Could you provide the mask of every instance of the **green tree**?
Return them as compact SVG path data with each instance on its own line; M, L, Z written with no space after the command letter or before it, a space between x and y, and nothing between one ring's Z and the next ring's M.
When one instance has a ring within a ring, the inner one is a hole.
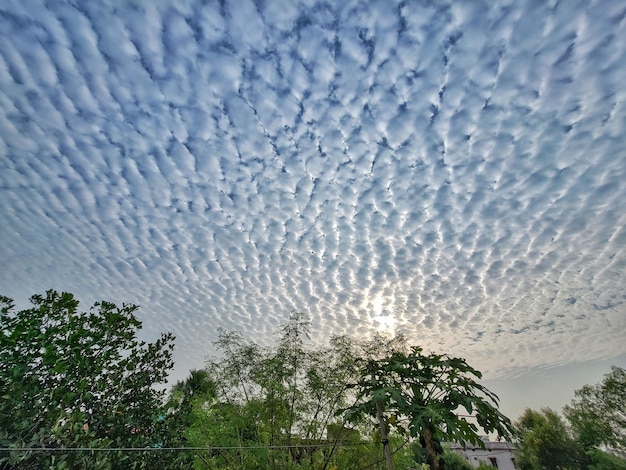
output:
M593 449L586 452L590 461L589 470L626 470L626 459L617 456L598 449Z
M440 467L446 470L473 470L472 465L460 455L455 452L450 448L446 446L443 446L443 452L440 456ZM413 443L411 447L413 451L415 464L412 465L412 467L429 469L430 467L427 462L427 458L423 448L417 443ZM395 463L397 469L397 463Z
M564 407L564 414L570 423L576 439L587 451L604 445L613 452L622 455L626 455L626 370L614 366L601 383L594 385L587 385L575 391L575 398L570 405Z
M511 429L510 421L497 410L498 397L475 380L481 378L480 372L469 366L464 359L435 354L424 354L422 348L412 347L409 352L397 351L378 360L370 360L361 371L361 376L356 387L358 402L345 410L350 421L359 421L363 416L380 417L380 409L384 410L386 424L403 434L420 440L428 463L433 470L439 469L440 455L444 452L440 442L444 440L485 445L480 438L479 427L485 432L496 432L499 436L509 437ZM473 417L469 419L458 414L460 408Z
M196 405L194 423L192 427L194 444L201 446L228 447L234 448L213 453L208 460L196 461L196 468L242 468L259 469L266 468L270 453L265 449L236 450L241 447L266 447L275 444L274 438L280 434L279 430L285 421L286 402L282 393L274 384L265 385L261 375L262 367L268 363L268 351L255 343L247 340L237 331L220 330L215 345L221 353L220 358L211 358L207 361L206 372L208 376L216 385L215 400Z
M15 449L0 455L0 462L15 468L137 468L148 463L153 456L150 452L62 452L63 448L90 448L149 447L167 445L168 439L162 405L162 394L154 386L164 383L172 363L173 336L165 333L153 343L140 342L136 336L142 324L135 316L136 306L124 304L121 308L110 302L98 302L87 312L78 312L79 302L70 294L50 290L44 295L35 295L30 299L33 307L16 312L12 299L0 296L0 447ZM47 452L25 450L46 447ZM159 461L166 462L166 456L160 454ZM60 449L52 453L48 449Z
M223 429L216 435L214 426L205 428L205 438L214 442L222 442L224 446L250 445L286 448L270 450L264 465L274 468L293 468L297 466L309 468L322 468L333 457L334 449L320 447L330 425L334 424L334 412L345 403L346 377L355 366L348 360L351 348L339 339L333 340L333 345L325 348L314 348L307 345L309 322L306 315L296 312L291 314L287 323L281 327L276 347L264 348L246 339L238 332L220 331L216 345L221 352L221 357L211 359L207 364L207 373L218 385L216 390L218 399L204 414L211 416L216 413L228 413L221 421L230 429ZM231 453L228 459L224 454L222 464L227 464L226 460L237 460L238 464L250 468L262 468L260 452ZM337 442L342 438L341 432L336 435Z
M442 465L445 470L474 470L471 464L458 454L453 451L449 449L444 448L444 452L441 456L441 461Z
M202 436L203 422L206 408L216 399L216 385L209 377L205 370L191 370L189 375L185 380L177 382L170 391L166 407L168 418L167 422L168 430L167 435L177 436L176 447L183 447L196 448L210 445L197 436ZM176 455L178 464L187 468L193 467L195 461L207 463L210 459L203 451L190 450L186 451L178 451Z
M582 447L573 440L569 434L567 426L559 414L547 407L538 412L528 408L515 424L515 433L518 440L516 455L516 464L520 470L551 470L568 469L572 470L588 468L588 460Z
M233 449L216 452L205 461L196 458L195 465L199 468L302 469L361 468L370 465L378 459L373 442L374 435L369 427L349 428L343 420L337 417L338 410L350 405L355 394L348 386L358 380L360 360L382 351L385 343L379 340L361 343L344 336L332 337L326 346L311 345L308 337L309 319L305 314L292 313L286 323L279 329L276 346L263 347L244 338L239 331L220 331L216 345L221 354L207 362L206 371L210 380L215 384L215 399L196 406L192 426L193 433L186 434L197 446L264 447L244 450ZM409 448L398 450L397 459L403 459L411 453ZM403 442L394 442L399 449Z

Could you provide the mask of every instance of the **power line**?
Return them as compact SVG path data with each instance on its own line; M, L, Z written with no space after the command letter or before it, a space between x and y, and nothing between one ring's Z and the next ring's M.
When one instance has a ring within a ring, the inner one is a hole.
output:
M196 447L152 447L138 448L134 447L128 448L119 448L101 447L97 448L83 447L6 447L0 448L0 452L4 451L17 452L79 452L86 451L111 452L115 451L126 452L170 451L197 451L242 450L282 450L298 448L310 449L315 448L340 447L351 447L356 446L371 445L371 443L363 442L359 443L340 443L288 445L260 446L218 446Z

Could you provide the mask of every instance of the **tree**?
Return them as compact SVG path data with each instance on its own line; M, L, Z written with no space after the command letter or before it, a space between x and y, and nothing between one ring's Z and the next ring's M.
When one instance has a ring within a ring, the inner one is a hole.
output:
M626 370L614 366L601 383L592 386L588 384L575 392L575 398L570 405L564 407L564 413L571 425L576 439L587 451L604 445L613 452L622 456L626 455Z
M570 436L565 422L556 412L548 408L544 408L539 412L528 408L515 424L515 433L518 439L518 444L516 454L516 464L520 470L534 470L583 469L588 467L588 459L583 450Z
M443 446L443 452L440 456L440 467L446 470L473 470L472 465L460 455L447 446ZM411 446L414 455L413 458L415 463L411 466L414 468L430 468L427 462L427 459L424 453L423 449L419 443L413 443Z
M197 436L202 434L206 407L216 399L216 385L209 377L205 370L191 370L189 375L185 380L177 382L170 391L166 407L168 418L167 422L168 428L168 435L177 437L175 447L185 447L196 448L209 445ZM202 452L193 450L181 451L177 452L177 462L182 467L191 468L196 460L207 462L209 458Z
M32 308L15 312L13 300L0 296L0 447L15 449L0 455L0 462L15 468L131 468L146 464L153 456L146 452L62 452L63 448L95 448L154 447L166 444L165 421L162 405L162 394L154 385L163 384L172 365L173 336L167 332L152 344L137 340L137 335L142 323L134 316L138 306L125 304L121 308L110 302L98 302L87 312L78 312L79 303L71 293L58 293L50 289L45 295L31 296ZM46 448L47 452L33 452L32 448ZM165 455L159 455L159 462L165 462Z
M397 351L379 360L370 360L361 371L361 377L356 386L359 402L345 410L350 421L358 421L363 416L380 416L380 407L386 413L385 422L391 428L395 428L401 433L420 440L431 469L436 470L440 467L439 462L443 450L441 440L456 441L464 444L468 442L483 446L478 425L485 432L495 432L502 437L509 437L511 429L510 421L497 410L498 397L476 381L482 374L468 365L464 359L435 354L424 354L421 347L412 347L409 352ZM473 416L471 420L458 414L459 409L464 409L467 414Z
M331 442L328 448L320 447L329 426L335 424L335 411L345 404L348 378L355 365L351 359L351 347L348 340L335 338L328 347L314 348L307 345L309 321L305 314L294 312L280 329L276 347L264 348L246 339L238 332L220 331L216 345L222 352L221 357L208 360L207 373L217 385L217 399L206 411L207 415L222 413L221 423L229 428L219 431L219 442L226 446L249 445L286 448L271 450L267 457L266 465L273 468L287 468L305 465L309 468L324 468L333 457L335 450ZM228 456L230 460L237 459L239 465L254 468L250 460L259 460L259 452ZM205 430L205 437L215 442L218 437L210 425ZM342 439L343 426L339 426L335 436L337 441Z
M458 454L453 451L449 449L445 449L441 457L441 461L445 470L474 470L471 464Z
M350 406L354 393L348 386L358 379L360 360L379 353L386 344L378 340L360 343L344 336L333 336L326 346L313 346L308 341L309 319L305 314L294 312L279 330L276 345L264 348L242 336L241 332L220 330L216 346L222 354L207 361L206 371L210 380L215 384L215 399L207 402L194 414L193 439L197 446L255 447L255 449L234 449L217 452L205 462L195 461L197 468L218 468L279 469L295 468L300 469L363 468L377 461L370 428L357 429L347 427L345 421L337 417L338 410ZM411 453L408 447L405 452L398 450L397 459L404 458ZM393 442L400 448L402 442Z
M597 449L587 450L587 455L590 461L589 470L626 470L626 460L610 453Z

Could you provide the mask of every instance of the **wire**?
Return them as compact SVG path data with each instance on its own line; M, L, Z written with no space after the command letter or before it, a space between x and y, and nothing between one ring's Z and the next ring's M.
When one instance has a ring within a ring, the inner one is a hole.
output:
M160 447L138 448L112 448L102 447L98 448L70 447L6 447L0 448L0 452L4 451L17 452L63 452L100 451L111 452L115 451L130 452L163 451L203 451L226 450L256 450L263 449L276 450L298 448L303 448L308 449L315 448L338 447L345 447L371 445L371 443L364 442L362 443L339 443L300 445L251 446L219 446L197 447Z

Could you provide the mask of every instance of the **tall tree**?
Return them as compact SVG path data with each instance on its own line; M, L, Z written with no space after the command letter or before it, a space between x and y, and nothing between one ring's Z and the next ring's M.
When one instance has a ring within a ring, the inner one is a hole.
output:
M590 462L589 470L626 470L626 458L622 458L608 452L598 449L593 449L586 452Z
M197 436L202 434L202 425L204 420L205 410L215 399L216 395L215 391L216 385L209 377L207 372L203 370L191 370L189 375L185 380L177 382L170 391L167 403L165 407L167 411L167 435L176 437L175 447L197 448L210 445L201 439L197 440ZM183 467L188 468L192 467L195 460L205 461L209 460L205 452L193 450L177 451L177 462Z
M437 470L443 449L440 444L440 440L446 440L483 445L478 425L485 432L495 432L504 437L509 437L511 429L510 420L497 410L498 397L476 381L482 374L468 365L464 359L437 354L424 354L421 347L412 347L409 352L397 351L378 360L372 360L363 368L357 387L359 402L346 410L350 419L357 422L363 415L377 416L377 409L382 409L386 415L386 424L406 435L419 439L432 469ZM460 408L473 417L469 419L458 414Z
M238 332L220 331L216 345L222 354L208 361L206 372L216 385L216 400L204 409L204 417L197 415L197 429L204 429L204 442L229 446L265 446L273 448L269 451L253 450L224 452L213 457L212 465L236 465L242 468L273 468L326 469L338 464L343 468L359 468L372 463L371 454L366 451L368 444L356 430L347 428L344 421L337 417L337 411L351 404L349 400L355 396L348 386L358 379L360 360L380 353L386 343L379 341L360 343L343 336L332 337L326 346L311 345L308 338L309 318L302 313L292 313L286 323L279 329L276 346L264 348L246 339Z
M515 434L518 440L516 455L516 464L520 470L552 470L567 469L574 470L588 468L588 459L583 450L569 435L567 426L559 414L548 408L544 408L540 412L526 408L524 413L515 423Z
M0 296L0 447L16 449L0 456L0 461L18 468L47 468L51 466L79 468L107 468L111 465L128 468L145 464L151 457L149 453L135 452L118 453L112 452L37 452L19 449L76 447L91 448L147 447L163 445L166 438L162 433L163 428L162 393L154 386L164 383L172 363L173 335L164 333L153 344L139 341L136 334L142 325L135 315L138 306L124 304L121 308L110 302L98 302L87 312L78 312L79 303L72 294L48 290L45 295L33 295L31 308L15 312L13 300Z
M622 456L626 456L626 371L622 368L613 366L610 373L606 375L601 383L594 385L587 385L575 391L575 398L570 405L564 407L564 414L569 421L575 436L579 443L587 450L603 446Z

